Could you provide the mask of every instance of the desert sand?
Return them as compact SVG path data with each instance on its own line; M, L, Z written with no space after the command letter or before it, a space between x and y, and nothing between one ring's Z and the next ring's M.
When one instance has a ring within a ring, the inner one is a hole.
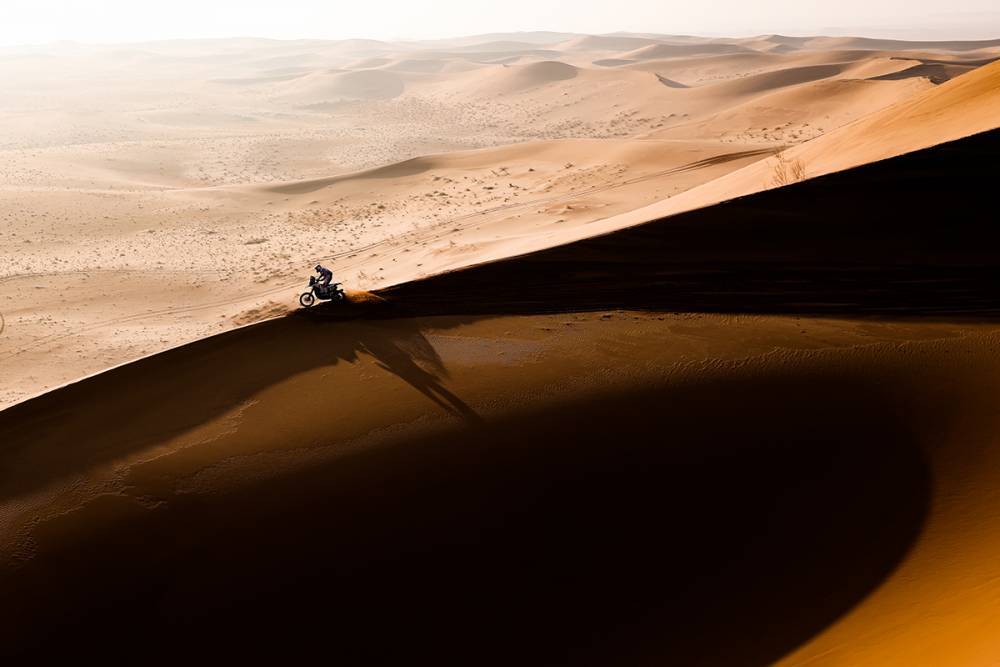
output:
M7 322L0 349L6 380L0 387L0 405L7 405L105 368L287 310L316 260L328 261L338 278L357 289L376 288L589 235L597 222L608 230L668 214L656 208L623 221L614 218L649 205L683 210L761 188L761 177L729 187L711 185L718 177L923 93L1000 56L1000 42L920 43L770 36L742 40L532 33L418 43L241 40L160 42L107 47L70 44L0 51L5 93L0 103L0 309Z
M532 33L413 43L238 40L40 48L0 53L10 94L0 100L0 313L0 600L0 654L15 657L137 649L150 660L321 655L346 664L984 665L1000 661L1000 499L996 495L1000 249L992 190L1000 131L1000 42L923 42L769 35L743 39ZM329 265L349 289L350 302L297 310L295 300L316 261Z

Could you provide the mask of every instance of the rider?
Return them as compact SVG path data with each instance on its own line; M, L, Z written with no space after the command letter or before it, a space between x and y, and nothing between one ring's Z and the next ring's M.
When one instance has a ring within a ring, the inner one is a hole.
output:
M320 264L317 264L314 269L320 276L317 282L325 289L328 288L333 279L333 272Z

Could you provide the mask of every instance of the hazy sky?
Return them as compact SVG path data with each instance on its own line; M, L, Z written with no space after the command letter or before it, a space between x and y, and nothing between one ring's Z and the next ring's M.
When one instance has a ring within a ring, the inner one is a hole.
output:
M174 38L252 36L283 38L433 38L502 31L551 30L596 33L615 31L745 35L769 32L842 34L846 33L904 37L982 39L1000 36L1000 7L997 0L789 0L249 0L0 0L0 44L8 45L70 40L89 42L114 42Z

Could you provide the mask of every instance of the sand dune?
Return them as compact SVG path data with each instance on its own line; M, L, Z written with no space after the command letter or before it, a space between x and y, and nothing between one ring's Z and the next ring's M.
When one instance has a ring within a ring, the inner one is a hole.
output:
M130 364L0 412L0 590L7 601L0 626L3 653L59 654L105 643L104 628L119 630L118 648L142 647L168 631L173 639L157 655L306 653L318 649L347 661L430 660L440 663L531 664L683 661L687 664L980 664L1000 652L993 626L997 624L995 453L998 290L983 270L1000 260L988 197L1000 136L996 131L638 227L399 286L382 293L386 302L317 310L233 331ZM941 219L956 198L969 206L942 244ZM933 187L938 195L928 202L911 197Z
M0 49L0 366L0 652L11 664L114 650L164 661L321 655L346 664L985 665L1000 655L996 417L1000 247L992 192L1000 146L1000 42L925 42L770 35L723 39L678 35L538 32L414 42L232 39ZM349 289L347 303L299 311L295 301L316 261L329 265Z
M737 45L712 43L704 44L652 44L622 53L619 57L623 59L634 60L643 60L706 55L742 53L752 53L753 49Z
M723 109L705 118L696 118L688 123L653 132L648 136L663 139L713 135L733 143L749 141L779 142L786 145L800 143L892 105L899 100L926 90L933 85L923 78L894 79L894 86L885 86L886 79L880 82L837 76L782 88L756 96Z
M602 58L592 62L593 65L600 67L618 67L635 63L635 61L618 58Z
M661 43L659 39L628 36L624 35L584 35L566 41L558 46L559 50L570 51L612 51L619 52L636 49L648 46L654 46Z
M799 84L828 78L841 74L846 67L839 65L815 65L811 66L794 67L772 71L735 80L716 84L712 88L711 93L723 97L736 97L759 94L768 91Z
M964 41L910 41L856 37L818 37L808 41L805 45L811 48L858 49L881 50L920 49L938 51L952 51L956 52L975 51L1000 46L1000 40Z
M777 34L772 34L740 39L731 40L736 43L756 50L772 52L790 52L804 48L813 38L807 37L789 36Z
M641 61L625 64L627 69L656 72L694 84L720 81L737 78L752 73L760 73L771 67L776 68L793 65L786 57L762 53L747 53L749 54L698 56Z
M390 99L402 94L406 86L403 79L391 72L382 70L364 70L362 71L334 71L313 73L280 85L278 94L297 103L310 104L347 99Z
M761 145L752 150L722 150L713 142L598 140L561 140L518 144L505 147L425 156L386 166L332 177L259 186L186 191L182 196L223 205L228 209L251 210L264 207L279 215L284 212L315 211L317 222L327 218L354 231L357 219L375 219L396 231L397 238L383 242L377 227L359 238L374 245L371 250L343 251L338 255L338 273L353 283L352 270L367 273L368 262L378 262L377 281L386 285L540 247L553 234L581 234L598 220L634 209L637 203L696 186L758 159L770 151Z
M555 61L545 61L514 67L505 67L494 71L487 82L483 84L484 90L488 90L491 95L507 95L557 82L575 78L579 73L579 69L571 65Z
M388 57L371 57L369 58L365 58L352 62L345 66L345 69L353 70L360 69L371 69L381 67L389 64L393 62L393 59Z
M632 224L762 187L760 183L684 194L779 148L800 144L934 86L931 81L988 61L990 47L960 45L957 51L918 48L912 43L888 52L842 41L836 50L809 44L814 38L711 39L679 35L576 35L542 33L482 36L456 40L393 43L368 40L196 40L116 46L66 45L10 51L0 62L6 93L0 100L0 244L4 244L0 307L12 322L0 347L8 381L0 387L0 404L7 404L90 372L230 327L293 297L302 269L326 257L340 276L358 288L375 288ZM36 298L66 279L86 282L87 298ZM605 68L598 63L638 50L644 59ZM233 265L243 267L247 290L223 279ZM405 175L406 160L429 155L430 164ZM749 52L678 56L678 51L730 51L734 46ZM305 189L343 177L347 179L311 195ZM469 149L523 146L470 157ZM668 198L656 211L618 217ZM144 281L151 267L171 279ZM363 172L384 167L385 178L367 178ZM270 189L304 187L300 195Z
M630 170L648 169L653 170L688 164L692 157L699 157L716 147L711 143L636 140L632 141L559 140L518 144L502 147L424 156L377 168L326 178L232 189L228 188L203 193L220 195L252 193L260 197L271 197L275 194L310 196L341 185L345 187L327 192L325 196L336 198L346 195L352 188L360 190L371 188L374 180L379 186L379 193L388 199L395 188L411 197L418 182L438 183L438 188L450 189L444 176L461 178L462 173L517 181L528 178L534 192L548 192L553 184L549 179L561 172L592 166L627 165ZM290 207L301 206L304 202L288 199L284 205ZM566 160L580 161L571 167L566 167Z
M402 309L422 314L479 314L508 305L508 312L548 312L571 300L580 309L647 308L659 311L735 312L915 315L965 313L992 316L1000 309L997 281L985 273L1000 260L999 231L992 223L989 163L1000 150L1000 129L890 159L762 192L721 204L567 243L568 238L586 230L568 230L549 248L395 286L384 293ZM961 197L965 212L959 218L951 215L955 197ZM934 190L934 198L914 198L912 193Z
M400 72L438 73L444 70L448 66L449 62L443 59L405 59L384 64L381 69Z
M822 65L843 67L842 74L863 77L862 68L866 66L889 66L895 61L915 61L974 67L989 63L993 58L959 53L936 53L924 50L900 50L874 51L854 49L831 49L827 50L806 50L787 53L757 52L729 55L699 56L641 61L629 64L629 68L660 72L695 82L714 82L740 78L747 75L760 74L793 68L805 68Z
M996 112L1000 97L1000 61L972 71L937 87L925 91L881 111L873 113L843 127L783 152L781 157L789 164L798 161L809 178L884 159L1000 127L1000 117ZM775 158L762 161L671 199L605 223L609 228L638 223L654 217L670 215L741 196L775 186L776 171L782 168Z
M210 421L166 448L126 431L97 450L85 439L62 471L126 457L126 495L106 494L64 516L47 516L34 531L38 547L16 582L4 577L5 599L20 601L17 619L4 614L4 651L11 652L58 630L67 641L38 648L44 654L92 646L94 624L115 623L122 631L119 647L139 646L167 628L175 639L159 655L187 652L197 637L203 652L228 654L323 651L343 658L398 659L401 643L377 641L387 633L405 640L407 655L452 664L472 654L483 664L501 664L514 657L538 665L555 656L652 659L682 656L692 662L771 662L814 635L866 597L904 558L928 518L929 474L921 440L906 439L904 420L919 409L936 426L964 395L915 405L883 394L865 372L898 378L915 392L914 365L942 368L933 342L894 354L896 328L863 335L840 323L820 321L810 325L832 350L811 354L801 334L776 361L734 359L728 349L748 341L751 331L709 319L699 324L671 318L668 322L699 342L663 347L663 320L601 318L576 316L569 335L532 343L534 327L563 327L560 320L505 318L454 325L441 320L328 326L293 321L271 324L101 379L105 393L135 376L173 367L181 387L215 363L240 371L215 374L197 395L144 386L128 405L135 416L157 403L161 412ZM489 411L490 385L536 392L553 379L533 358L541 348L562 374L562 399ZM634 374L621 387L567 392L567 381L594 382L585 369L597 360ZM658 375L600 354L600 346L627 342L674 371ZM697 379L683 373L684 360L700 344L727 359ZM825 402L849 395L847 416L817 431ZM793 340L799 329L787 321L762 322L764 329ZM307 397L347 387L337 408ZM442 406L424 427L405 425L436 403ZM767 516L771 539L751 539L750 528ZM941 327L903 331L932 340L952 333ZM736 567L726 556L736 544L753 552ZM190 413L212 391L215 415ZM260 345L281 353L263 368L257 360ZM678 572L700 575L698 587L680 586ZM79 405L89 394L81 387L61 397ZM364 437L369 428L394 425L397 433ZM500 353L511 361L485 366L476 359ZM259 638L252 648L236 640L250 628ZM963 378L989 390L987 379L971 370ZM75 555L51 575L48 568L70 549ZM670 518L669 535L643 527ZM978 338L962 345L969 355L983 352ZM450 373L445 381L432 369L435 357ZM506 639L487 654L478 652L503 634ZM568 561L573 576L551 578ZM53 619L53 602L73 611ZM801 431L812 431L810 447L802 450ZM718 595L726 595L728 613L720 617ZM831 589L831 570L848 582ZM268 435L277 427L286 433L279 444ZM494 575L470 591L485 569ZM756 632L777 619L778 632ZM255 400L243 407L247 390L256 388ZM365 423L375 407L382 423ZM810 485L792 484L810 470ZM722 397L725 410L705 413ZM648 434L668 431L670 444ZM166 420L170 434L184 422Z
M919 63L905 69L872 77L876 80L892 80L917 77L925 78L936 84L941 84L957 76L967 73L977 66L973 66L961 64L929 63Z
M737 44L758 50L772 50L776 47L783 47L788 50L819 50L860 49L870 51L898 51L908 49L959 52L975 51L1000 46L1000 40L946 40L934 41L900 40L854 36L829 37L825 36L789 36L774 34L745 38L738 38L718 41Z
M1000 122L995 110L1000 97L1000 63L993 63L972 71L942 85L834 132L810 145L797 148L791 157L803 156L817 173L826 173L845 166L870 162L996 128ZM824 154L828 163L808 156ZM851 151L842 150L849 144L853 145Z

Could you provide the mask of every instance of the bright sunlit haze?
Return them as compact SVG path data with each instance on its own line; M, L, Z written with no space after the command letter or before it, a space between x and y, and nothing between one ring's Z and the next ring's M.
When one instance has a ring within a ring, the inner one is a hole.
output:
M92 43L247 36L287 39L423 39L496 32L549 30L597 34L621 31L664 34L745 35L781 32L792 34L846 34L909 39L984 39L1000 35L1000 17L994 0L957 0L946 5L928 0L843 0L839 2L803 2L798 0L690 2L675 0L624 0L617 2L586 0L569 4L556 0L510 0L504 3L460 0L441 0L431 3L417 3L406 0L349 3L312 0L231 0L158 2L141 0L6 0L0 19L0 45L35 44L66 40Z

